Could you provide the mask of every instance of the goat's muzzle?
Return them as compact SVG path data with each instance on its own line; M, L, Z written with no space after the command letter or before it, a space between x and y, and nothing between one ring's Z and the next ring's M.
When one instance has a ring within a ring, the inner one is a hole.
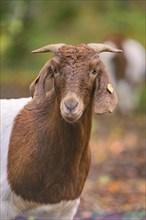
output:
M65 96L61 102L60 107L62 117L67 121L67 122L72 123L76 122L81 116L83 111L83 104L81 100L77 97L75 93L70 93Z

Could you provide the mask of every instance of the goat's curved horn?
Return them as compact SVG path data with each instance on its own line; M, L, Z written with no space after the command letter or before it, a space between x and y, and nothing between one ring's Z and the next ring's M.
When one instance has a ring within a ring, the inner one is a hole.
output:
M38 49L32 51L32 53L38 53L53 52L58 52L59 48L60 48L66 44L62 43L58 43L60 44L55 44L47 45Z
M88 46L94 49L97 53L106 52L111 52L120 53L123 51L116 48L113 48L105 44L98 44L94 43L90 43L86 45L88 45Z

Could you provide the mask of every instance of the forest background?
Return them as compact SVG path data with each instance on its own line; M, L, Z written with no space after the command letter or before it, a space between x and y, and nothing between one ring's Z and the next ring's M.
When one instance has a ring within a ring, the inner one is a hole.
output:
M32 55L31 51L36 48L49 44L63 42L69 44L77 44L93 42L103 42L106 36L112 33L122 33L126 36L137 40L145 46L145 0L125 0L127 1L119 0L90 0L20 0L1 0L0 14L1 16L1 45L0 49L1 55L1 83L7 83L12 82L22 84L27 84L37 74L39 70L50 55L46 54Z

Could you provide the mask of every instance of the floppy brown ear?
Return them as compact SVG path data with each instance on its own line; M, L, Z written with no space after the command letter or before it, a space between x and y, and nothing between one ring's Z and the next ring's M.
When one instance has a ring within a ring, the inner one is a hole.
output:
M46 62L44 66L41 70L39 74L35 80L31 83L30 88L30 93L32 97L35 101L35 103L39 104L43 101L46 96L45 85L46 80L51 78L52 76L52 72L50 64L50 61Z
M107 71L105 66L102 62L100 63L101 67L98 74L96 78L96 83L94 97L94 110L96 114L100 114L108 112L112 112L115 108L118 102L117 96L116 93L113 88Z

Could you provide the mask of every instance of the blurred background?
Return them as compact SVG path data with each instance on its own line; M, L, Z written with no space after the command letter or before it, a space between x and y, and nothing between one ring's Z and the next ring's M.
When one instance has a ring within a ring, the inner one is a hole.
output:
M48 44L57 43L77 44L94 42L97 43L105 42L110 45L119 48L123 50L123 54L119 55L104 54L101 58L106 64L110 72L113 83L119 97L119 104L116 111L112 115L94 116L91 142L92 158L92 164L90 173L83 192L81 205L79 211L78 216L90 217L100 213L121 212L143 210L145 207L145 175L144 170L145 156L145 105L146 101L145 92L145 77L146 73L145 56L146 52L145 19L146 14L145 7L145 0L130 0L124 1L106 0L102 1L74 0L14 0L1 0L0 15L1 13L1 45L0 49L1 59L1 98L12 98L25 96L29 96L29 85L36 76L44 64L51 56L51 54L31 54L31 51ZM144 211L140 211L141 216L144 215Z

